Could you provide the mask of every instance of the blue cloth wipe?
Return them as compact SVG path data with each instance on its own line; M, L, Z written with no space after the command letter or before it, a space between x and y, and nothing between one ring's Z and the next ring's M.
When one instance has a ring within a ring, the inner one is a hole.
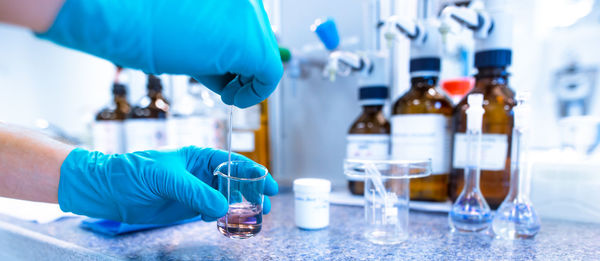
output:
M116 236L128 233L164 227L186 223L192 222L196 221L201 220L201 216L200 216L184 220L170 224L128 224L111 220L91 218L86 219L81 222L80 227L95 232L106 235L112 236Z

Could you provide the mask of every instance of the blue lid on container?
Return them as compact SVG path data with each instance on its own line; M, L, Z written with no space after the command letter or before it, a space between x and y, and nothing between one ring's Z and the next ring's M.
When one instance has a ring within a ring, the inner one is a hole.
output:
M361 87L359 90L359 100L369 100L373 99L380 100L384 100L388 98L388 87L384 86L370 86L368 87Z
M512 55L512 50L508 49L497 49L493 50L489 50L481 51L475 53L475 67L479 68L484 67L506 67L511 65Z
M126 95L127 93L127 89L125 85L120 83L113 83L112 90L113 95Z
M441 67L441 61L439 57L427 57L425 58L419 58L411 59L410 62L409 70L412 74L412 72L421 71L432 71L439 72Z
M337 28L335 23L332 18L328 18L327 20L323 21L319 19L313 25L311 29L315 32L321 41L325 46L328 50L332 50L336 49L339 45L340 40Z

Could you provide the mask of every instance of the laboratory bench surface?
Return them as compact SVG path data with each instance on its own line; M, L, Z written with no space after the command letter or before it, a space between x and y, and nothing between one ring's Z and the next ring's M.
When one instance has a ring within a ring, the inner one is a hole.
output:
M46 224L39 224L0 215L0 260L108 260L119 259L150 260L154 259L165 260L499 260L508 259L523 260L528 259L551 260L600 260L600 224L577 223L553 220L542 220L542 229L534 240L503 241L484 235L469 235L449 233L446 213L429 213L410 211L410 237L405 243L389 246L374 245L363 239L361 228L364 224L363 208L331 205L330 227L316 231L301 230L295 227L293 196L289 191L272 198L272 212L264 217L262 230L257 237L243 240L228 239L218 232L215 223L197 222L113 237L104 236L80 229L81 218L69 218Z

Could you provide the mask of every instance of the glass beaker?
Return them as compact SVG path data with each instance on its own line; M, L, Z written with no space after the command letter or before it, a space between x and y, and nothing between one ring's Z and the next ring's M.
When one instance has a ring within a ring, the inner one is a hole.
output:
M217 220L217 229L224 235L230 238L243 239L252 237L260 232L262 224L263 194L264 184L268 170L259 164L251 161L231 161L230 164L224 162L217 167L214 173L218 179L218 189L227 199L229 207L227 214Z
M353 177L362 177L365 181L365 215L366 225L364 233L365 238L371 242L377 244L397 244L402 242L408 238L409 206L409 179L423 177L427 176L431 174L431 161L377 160L354 160L346 159L344 168L346 175Z

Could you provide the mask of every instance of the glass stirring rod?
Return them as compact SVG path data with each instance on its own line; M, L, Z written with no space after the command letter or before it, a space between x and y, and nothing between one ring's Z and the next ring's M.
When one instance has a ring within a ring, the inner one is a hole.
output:
M233 122L232 124L233 109L233 105L230 105L229 108L229 113L228 126L228 136L227 140L228 146L228 171L227 175L229 176L230 175L231 161L231 157L232 147L231 143L232 135L232 128Z
M229 108L228 130L228 136L227 140L228 146L228 152L227 173L227 177L231 176L231 169L232 137L232 129L233 123L232 121L234 105L230 105ZM231 235L230 234L228 222L229 218L229 214L226 214L226 218L225 219L227 236ZM227 199L229 200L231 195L230 194L230 178L227 178L227 194L228 192Z

